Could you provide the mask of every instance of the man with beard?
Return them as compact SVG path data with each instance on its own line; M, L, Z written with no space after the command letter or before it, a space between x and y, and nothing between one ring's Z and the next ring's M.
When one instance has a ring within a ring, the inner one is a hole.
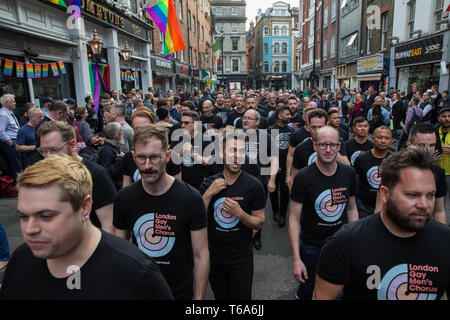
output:
M339 111L335 109L330 109L328 112L328 118L327 125L331 126L338 130L342 140L345 142L349 139L349 134L346 130L341 127L341 119L339 115Z
M358 211L360 215L360 219L374 214L376 203L376 198L380 183L379 167L382 161L390 154L387 153L392 142L392 132L390 128L385 126L379 126L374 132L372 139L374 146L371 150L358 156L355 161L354 166L357 176L358 184L357 201Z
M305 121L304 121L302 112L299 110L298 99L295 95L290 95L287 101L288 102L288 106L291 116L290 126L296 130L298 130L304 126L305 125Z
M245 107L244 100L243 96L240 94L236 96L235 101L235 109L231 112L228 115L226 124L232 126L236 127L238 120L241 119L245 112Z
M252 300L253 269L252 230L261 228L265 221L264 212L265 203L263 186L259 180L240 169L245 156L245 141L234 134L227 134L223 140L223 149L224 171L205 180L200 188L208 215L208 235L211 253L211 261L210 284L216 300Z
M446 225L431 220L435 202L436 187L433 172L434 157L431 153L419 148L408 148L389 157L382 163L380 195L383 204L381 213L345 226L331 238L322 250L317 270L316 284L314 299L333 300L343 291L343 299L380 300L409 300L414 299L441 300L445 292L450 294L450 257L446 245L450 240L450 229Z
M354 169L336 161L341 142L338 131L331 127L327 126L319 129L314 135L314 149L317 154L317 160L309 166L303 169L295 176L292 187L289 223L289 236L293 257L293 270L294 276L300 283L296 296L297 300L311 300L314 287L316 267L322 247L326 243L326 239L342 227L346 223L358 220L358 213L355 202L356 184L356 175Z
M212 111L212 113L219 117L222 121L224 126L226 123L228 114L231 112L231 109L227 107L224 103L224 97L223 93L220 92L216 94L216 100L214 108Z
M213 105L211 100L204 100L202 104L202 113L201 120L203 127L204 125L205 130L216 129L220 129L224 127L223 123L221 118L213 113Z
M353 124L354 137L345 142L345 146L348 158L352 166L354 166L354 163L357 157L361 154L372 149L374 145L373 142L368 139L369 127L369 122L366 118L362 117L358 117L354 119Z
M277 123L269 127L268 131L276 142L276 145L279 149L279 171L276 178L276 188L274 192L270 193L270 198L272 206L273 216L274 220L278 221L279 227L284 227L286 220L286 216L289 199L289 190L286 181L286 160L291 137L295 130L288 125L290 121L290 110L286 107L281 107L277 109L276 114L278 120ZM278 197L278 192L280 192L280 197Z
M440 125L435 131L439 142L437 146L438 151L442 155L438 162L438 164L445 170L447 186L450 191L450 134L448 134L450 127L450 108L444 108L440 110L438 118Z
M246 110L255 110L259 115L259 121L258 128L261 129L267 129L268 125L267 118L267 114L259 105L258 107L256 96L252 95L248 95L250 96L245 97L245 100ZM236 122L236 128L242 129L243 127L243 117Z
M203 299L206 291L209 269L209 257L207 233L206 229L207 219L204 205L201 196L198 191L184 182L166 174L166 165L169 161L171 156L168 143L167 133L164 128L149 125L136 129L134 137L134 146L133 157L143 179L122 190L117 195L114 206L114 217L115 235L124 238L128 238L128 231L132 232L133 242L145 253L154 259L158 264L170 288L175 299L193 300Z

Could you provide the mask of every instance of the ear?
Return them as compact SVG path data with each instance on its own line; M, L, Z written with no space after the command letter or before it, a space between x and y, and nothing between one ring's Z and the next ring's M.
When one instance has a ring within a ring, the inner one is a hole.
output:
M72 139L69 144L71 149L72 153L75 152L76 152L78 145L77 146L77 141L76 139Z
M407 148L411 147L411 144L408 140L405 144Z
M172 150L168 150L166 154L166 164L169 162L172 154ZM134 157L134 153L133 151L133 155Z
M89 217L92 209L92 205L93 201L91 196L89 195L87 195L83 200L82 204L80 208L81 212L81 218L84 219L85 217Z
M381 185L379 189L380 198L383 204L386 204L388 202L389 196L389 189L385 186Z

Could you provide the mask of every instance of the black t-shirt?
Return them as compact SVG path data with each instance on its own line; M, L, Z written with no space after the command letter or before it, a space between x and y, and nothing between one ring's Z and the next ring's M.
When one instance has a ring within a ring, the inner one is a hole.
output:
M228 125L236 127L238 120L242 118L243 117L245 113L245 108L242 113L240 113L235 110L232 111L228 114L226 123L227 127Z
M301 143L301 144L296 147L294 153L292 166L297 169L301 169L313 163L317 160L317 153L314 149L312 138L308 138ZM339 152L341 155L346 156L345 146L342 142Z
M437 164L433 164L433 172L435 177L436 187L436 192L435 197L438 198L446 197L448 189L446 182L445 170Z
M302 127L293 134L291 138L290 146L295 148L296 147L307 139L310 138L311 138L311 134L304 128L306 127Z
M23 244L14 252L4 276L0 294L0 300L82 300L86 299L97 300L173 299L171 292L159 268L153 260L141 252L128 242L106 233L102 232L101 240L92 255L79 271L79 288L70 289L68 283L76 285L76 281L71 282L77 275L70 275L65 278L58 279L53 276L48 269L47 260L38 258L34 256L28 245Z
M258 129L267 129L269 125L268 126L268 122L266 118L266 117L263 116L259 110L258 113L260 113L260 122L258 126ZM243 120L244 119L240 118L236 121L236 123L235 127L239 129L242 129L243 127Z
M396 300L400 299L417 300L439 300L445 291L450 294L450 256L447 248L444 244L450 243L450 229L444 225L431 220L425 228L412 237L408 238L400 238L393 235L384 225L380 213L344 226L332 237L322 249L316 273L323 279L331 283L344 286L343 300Z
M355 171L352 167L337 163L338 166L334 176L326 176L320 171L315 162L313 164L299 171L295 177L293 183L291 195L291 199L299 203L303 204L300 223L301 227L300 240L305 243L312 246L319 247L324 245L327 238L333 234L344 224L348 221L347 216L347 207L349 198L355 195L356 187L356 176Z
M158 196L153 196L144 191L141 180L123 189L118 194L114 206L114 215L113 226L121 230L132 230L132 241L145 253L156 260L176 299L193 299L193 257L191 239L191 231L196 231L207 227L207 219L204 204L201 196L198 191L184 182L175 178L174 183L165 194Z
M91 175L93 184L93 191L92 196L93 202L92 211L90 217L92 224L97 227L101 229L101 224L96 213L95 214L96 210L113 203L117 192L115 187L112 181L107 172L104 168L97 164L89 160L83 159L82 162L86 167L89 171Z
M302 114L299 112L298 111L292 119L291 117L291 120L289 124L293 129L298 130L304 127L305 123L303 118L303 114Z
M231 110L226 107L222 108L217 108L219 107L215 106L212 112L214 114L220 118L222 120L223 126L227 123L227 118L229 113L231 113Z
M267 185L270 177L270 159L268 158L272 156L272 145L275 146L275 142L270 134L267 130L258 130L254 132L254 134L247 131L246 148L246 155L251 163L256 163L260 169L261 173L261 181L263 185ZM266 171L268 172L261 172Z
M234 183L211 198L210 204L207 209L208 217L208 234L211 260L212 262L225 261L245 256L252 255L252 230L243 225L238 218L232 216L228 216L222 213L223 203L228 197L238 202L243 211L250 215L252 211L259 210L265 208L265 196L263 187L261 181L242 171L240 175ZM200 187L200 192L203 194L215 180L224 177L223 172L207 178Z
M372 149L374 146L373 142L367 139L365 143L361 144L360 144L353 138L345 142L346 152L347 150L347 156L352 166L354 166L354 163L357 157L361 154Z
M384 158L375 158L371 151L367 151L356 158L354 165L355 171L359 178L358 183L358 190L357 194L359 199L367 206L374 209L376 204L376 199L377 193L381 183L381 177L379 174L379 167Z
M130 176L132 181L132 183L137 181L141 179L141 175L139 171L133 158L132 153L130 150L129 152L127 152L123 158L122 169L123 167L123 175ZM166 165L166 171L169 175L173 176L177 175L180 171L180 166L174 164L171 159Z
M198 190L205 176L205 172L206 166L200 163L198 163L193 159L189 157L185 159L183 154L183 161L180 166L181 170L182 180L186 182ZM205 148L212 142L202 139L202 144L200 150L200 146L194 145L195 139L191 139L191 144L195 154L201 156L204 154Z
M348 131L347 131L341 127L338 128L338 129L340 136L343 141L347 141L349 139L349 135Z
M275 138L275 144L279 149L279 167L285 170L286 166L286 160L291 139L291 137L295 131L291 126L280 127L277 123L275 125L268 127L268 131L274 140ZM275 134L275 130L278 130L278 134Z

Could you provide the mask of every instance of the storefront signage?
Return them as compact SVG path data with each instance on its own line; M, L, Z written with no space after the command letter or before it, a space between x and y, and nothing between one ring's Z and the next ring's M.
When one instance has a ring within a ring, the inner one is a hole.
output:
M156 66L163 68L170 69L172 68L172 63L170 61L156 60Z
M382 54L378 54L380 55L377 55L365 58L358 59L357 64L357 70L358 74L383 71L384 56Z
M443 47L443 35L439 35L425 39L416 41L403 45L399 46L395 48L395 65L398 66L414 64L427 62L431 62L440 61L442 57Z

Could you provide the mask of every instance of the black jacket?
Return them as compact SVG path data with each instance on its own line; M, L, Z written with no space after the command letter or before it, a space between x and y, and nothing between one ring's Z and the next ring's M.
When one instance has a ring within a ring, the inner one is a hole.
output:
M119 151L119 147L114 145L106 140L100 149L98 156L97 164L98 164L106 169L110 177L116 186L117 190L120 190L122 183L122 163L123 157L118 156Z

